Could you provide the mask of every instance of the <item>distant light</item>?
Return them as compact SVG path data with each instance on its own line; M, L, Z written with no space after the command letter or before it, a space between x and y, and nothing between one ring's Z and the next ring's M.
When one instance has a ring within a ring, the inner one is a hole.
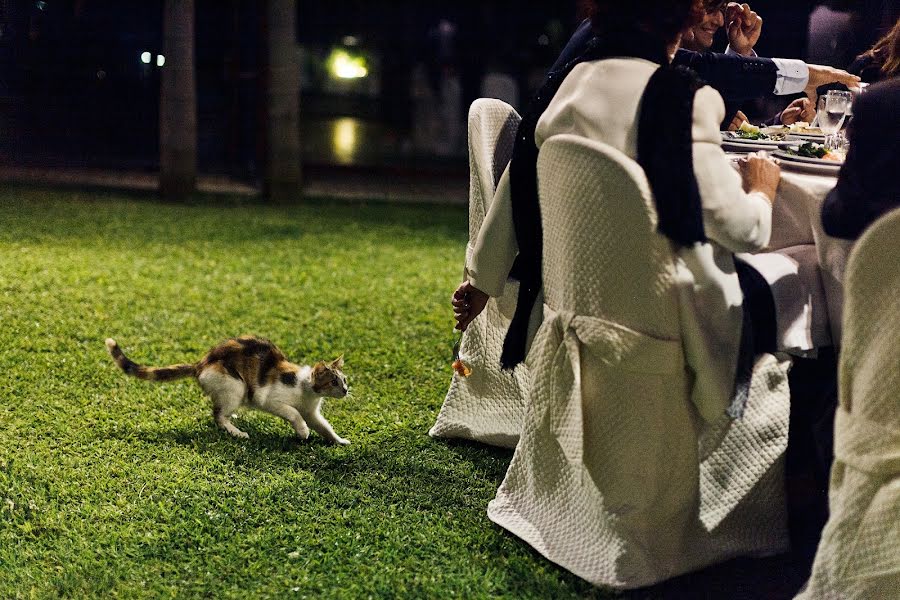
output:
M355 79L367 77L368 71L365 59L361 56L352 56L343 50L335 49L332 53L328 60L329 71L336 77L342 79Z
M141 61L145 64L150 64L152 56L150 52L144 51L141 55Z
M97 71L96 76L98 80L102 80L106 78L106 74L105 70L101 69Z
M550 42L549 38L546 34L542 34L538 39L538 44L542 46L548 46Z
M35 3L35 4L37 8L41 11L45 10L48 4L44 1L40 1L40 0Z
M344 46L354 47L359 44L359 40L356 36L348 35L343 38L342 42Z
M165 56L160 54L156 56L156 64L159 68L160 67L164 66L165 62Z
M351 162L357 151L358 143L359 124L357 120L349 117L345 117L336 120L333 125L332 134L332 144L333 150L340 163L347 164Z

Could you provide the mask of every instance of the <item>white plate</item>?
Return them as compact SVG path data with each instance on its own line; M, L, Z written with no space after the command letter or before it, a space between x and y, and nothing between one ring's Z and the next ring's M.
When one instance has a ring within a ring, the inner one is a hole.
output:
M781 150L772 152L772 156L779 159L783 168L821 174L837 175L843 163L834 161L793 155Z
M788 140L793 139L799 139L809 141L824 142L826 136L823 134L792 133L789 133L787 137Z
M721 131L723 146L727 146L734 147L748 151L757 150L773 150L777 149L779 145L784 143L787 140L751 140L732 136L733 132Z
M789 127L770 126L762 128L761 132L768 134L783 134L787 136L787 139L801 139L815 141L823 141L825 136L824 133L815 133L802 130L795 131L791 131Z

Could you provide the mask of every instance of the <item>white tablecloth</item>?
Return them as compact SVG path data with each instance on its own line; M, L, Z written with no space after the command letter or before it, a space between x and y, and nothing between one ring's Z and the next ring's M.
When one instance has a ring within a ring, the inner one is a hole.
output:
M821 218L821 207L826 195L836 184L837 176L808 174L789 170L782 165L781 179L776 200L773 209L773 229L769 249L776 250L808 244L815 245L825 297L832 340L835 345L839 345L841 330L841 318L843 302L842 282L847 257L853 242L828 236L822 229Z

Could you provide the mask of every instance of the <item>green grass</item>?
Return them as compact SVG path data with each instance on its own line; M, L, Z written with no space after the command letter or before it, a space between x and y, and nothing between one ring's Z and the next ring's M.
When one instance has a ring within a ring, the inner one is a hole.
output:
M537 555L528 546L488 521L485 510L507 468L511 453L474 444L435 441L427 436L449 383L452 318L448 300L460 274L466 236L466 214L463 208L328 203L276 207L224 197L200 197L188 205L167 204L148 196L7 187L0 200L0 598L363 598L367 597L558 598L606 595ZM154 365L195 360L221 339L250 332L273 339L291 359L303 363L344 354L353 398L327 402L324 412L339 433L353 441L349 447L328 446L314 434L307 443L295 440L287 423L269 415L245 411L236 422L252 439L236 441L214 427L207 402L192 380L160 385L124 377L107 356L102 340L111 335L138 362Z

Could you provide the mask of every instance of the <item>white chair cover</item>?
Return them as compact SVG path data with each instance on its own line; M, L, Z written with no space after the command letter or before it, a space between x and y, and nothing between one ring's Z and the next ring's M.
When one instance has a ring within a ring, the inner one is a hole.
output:
M809 600L900 598L900 292L900 210L895 210L877 221L859 240L849 258L846 273L842 348L840 356L839 387L840 397L835 426L835 454L829 493L830 515L818 547L810 581L798 598Z
M691 401L691 383L683 355L675 261L671 243L656 232L656 217L645 176L637 163L611 147L576 136L558 135L544 142L539 156L538 173L544 240L543 268L544 318L527 360L532 382L521 438L505 478L488 510L490 519L524 539L544 556L594 584L622 588L642 587L735 555L780 552L788 548L783 486L783 457L787 442L789 403L786 362L768 354L758 358L744 419L734 421L725 416L709 425Z
M432 437L469 439L504 447L514 447L519 437L528 387L528 372L522 364L511 373L500 371L499 360L507 328L515 310L518 291L518 282L509 281L502 297L489 300L484 311L469 326L463 337L461 352L473 373L467 378L454 374L441 410L429 433ZM471 104L468 121L470 176L469 225L469 242L466 253L466 263L470 259L474 244L499 180L511 157L514 140L520 117L512 107L498 99L480 98Z

